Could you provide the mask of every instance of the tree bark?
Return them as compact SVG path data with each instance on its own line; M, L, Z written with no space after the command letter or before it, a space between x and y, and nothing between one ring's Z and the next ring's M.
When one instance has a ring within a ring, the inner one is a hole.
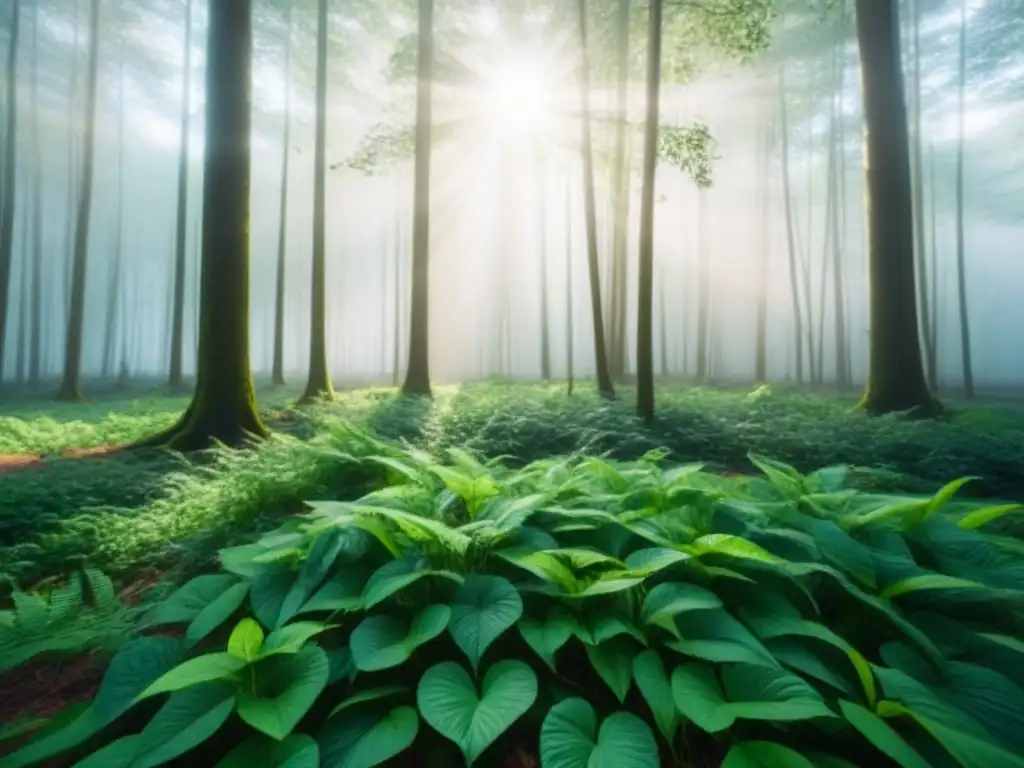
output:
M710 358L709 349L710 325L710 257L708 244L707 203L707 192L701 188L698 192L698 230L697 234L698 276L698 290L696 364L696 376L698 383L703 383L708 379Z
M392 371L392 383L396 388L399 384L401 371L400 355L401 343L402 312L401 264L402 250L401 246L402 238L399 199L396 195L394 230L393 255L393 265L394 293L393 297L394 329Z
M574 309L572 275L572 255L573 251L572 234L572 207L571 180L567 179L566 187L565 216L566 242L565 246L566 302L566 335L567 367L567 392L571 397L574 387Z
M767 382L767 352L768 284L770 248L770 187L769 180L771 148L770 127L765 127L761 136L761 251L759 278L759 287L757 300L756 319L755 378L758 383Z
M403 395L432 396L429 368L429 329L430 179L432 152L432 87L434 64L434 31L433 26L434 0L419 0L418 9L419 38L418 45L415 152L411 305L409 317L409 349L406 376L402 389Z
M611 306L609 365L613 381L625 375L627 354L627 311L628 265L629 253L628 242L630 195L630 167L628 131L628 97L631 0L618 0L616 28L617 59L616 70L616 97L614 162L612 184L613 221L610 280Z
M663 0L651 0L649 8L649 23L646 88L646 117L644 129L644 155L643 159L638 269L637 391L637 413L645 422L650 423L655 419L653 328L653 275L655 190L660 107L662 23Z
M0 384L3 380L8 320L10 313L10 287L13 258L13 238L16 197L16 178L15 155L17 136L17 115L18 111L17 86L18 49L21 11L21 0L12 0L6 76L7 109L3 151L2 199L0 203Z
M540 283L539 287L541 307L541 376L543 381L547 382L551 381L551 363L547 264L548 255L547 244L547 204L542 163L538 168L538 227L540 231Z
M104 354L102 368L103 379L107 379L112 375L117 333L117 322L120 306L120 294L123 266L124 165L125 81L124 51L122 49L119 66L118 153L117 176L117 209L115 225L115 237L114 256L110 271Z
M603 315L600 278L600 266L598 248L595 191L591 133L589 55L587 24L587 0L579 0L578 7L580 42L580 75L579 79L581 146L583 169L583 185L587 251L594 338L597 387L600 394L605 397L614 397L614 387L609 370Z
M280 197L275 292L274 344L272 368L272 385L281 386L285 383L284 374L285 281L286 275L287 218L288 206L288 186L290 162L291 94L291 69L293 22L293 6L289 4L288 13L285 72L285 103Z
M31 82L30 86L32 134L33 190L32 238L33 244L32 258L31 297L31 327L28 357L28 380L30 388L35 389L40 385L42 361L42 314L43 210L42 204L43 192L42 148L40 138L39 99L39 53L38 49L39 3L34 4Z
M961 7L959 46L958 119L958 128L956 178L956 205L957 209L956 230L958 300L960 327L962 375L965 397L973 398L975 394L971 349L971 342L966 284L964 202L965 132L966 101L967 0L963 0Z
M316 57L316 93L314 181L313 247L312 260L310 346L308 376L306 387L300 401L306 403L322 398L329 399L333 394L327 361L326 338L326 129L327 93L328 25L328 0L318 0L317 42Z
M863 101L866 127L866 189L870 295L870 345L868 382L860 405L873 415L906 410L923 415L935 413L940 407L928 388L923 367L918 326L914 255L913 213L908 126L901 65L898 12L898 0L856 0L856 17L861 60Z
M847 33L847 20L845 2L840 6L839 43L834 54L837 61L837 90L832 102L834 127L832 151L834 155L835 165L832 176L834 204L832 211L833 250L834 343L836 359L836 386L842 392L849 384L848 352L843 269L843 252L845 244L844 218L842 214L846 205L845 164L845 139L842 108L846 69L845 44Z
M781 160L783 183L784 214L786 223L789 275L793 309L795 373L797 383L803 383L803 325L800 295L798 266L797 259L789 161L789 128L786 92L785 70L780 68L778 85L780 104L780 120Z

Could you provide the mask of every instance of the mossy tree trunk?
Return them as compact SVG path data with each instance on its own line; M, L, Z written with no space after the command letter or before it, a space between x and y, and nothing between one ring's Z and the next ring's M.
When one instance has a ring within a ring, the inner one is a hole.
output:
M100 0L92 0L89 29L89 46L83 142L83 161L75 225L70 305L65 346L65 355L63 379L58 394L59 399L71 401L81 401L80 379L83 342L89 231L91 220L93 171L94 171L96 108L97 98L100 20Z
M293 6L289 3L288 12L285 67L284 71L285 87L285 98L282 163L280 187L279 228L277 247L277 257L275 291L275 309L272 374L272 385L281 387L284 383L284 347L285 299L288 193L288 186L290 162L291 96L291 66L293 26Z
M432 85L434 65L434 31L433 26L434 0L418 0L418 47L414 182L411 299L409 318L409 347L406 375L402 389L403 395L432 396L429 369L429 314L430 200L430 181L432 146Z
M310 352L307 384L301 401L306 402L333 396L327 360L326 342L326 149L327 71L328 37L328 0L318 0L316 67L316 112L315 123L313 246L312 262Z
M203 449L216 442L237 446L249 438L267 435L256 409L249 359L249 218L250 214L251 138L252 0L210 3L206 84L206 141L204 167L200 320L197 381L192 403L176 426L145 443L165 444L176 450Z
M21 0L13 0L11 7L10 29L8 41L6 96L6 122L3 147L2 178L0 184L0 261L0 384L3 380L10 298L10 287L13 256L13 238L16 195L16 178L15 153L17 134L17 84L18 46L21 11Z
M183 387L183 358L185 293L187 265L186 252L186 227L188 211L188 180L190 132L191 51L192 45L192 0L185 0L184 36L182 90L178 168L175 237L175 256L169 385L173 390Z
M860 406L874 414L913 410L922 414L934 412L938 406L927 386L921 353L916 296L912 192L908 127L900 53L898 0L857 0L856 7L858 39L861 59L863 100L866 126L866 188L870 302L870 341L868 381Z
M600 394L605 397L614 397L615 392L609 369L601 293L600 264L599 259L593 158L591 132L589 56L587 12L587 0L579 0L578 13L580 52L580 69L579 84L581 143L583 174L583 186L589 278L594 338L597 387Z
M646 87L646 112L644 130L644 153L643 157L638 268L637 361L637 413L646 422L653 422L655 418L653 327L653 289L655 188L660 110L662 20L663 0L651 0L648 12L649 16Z

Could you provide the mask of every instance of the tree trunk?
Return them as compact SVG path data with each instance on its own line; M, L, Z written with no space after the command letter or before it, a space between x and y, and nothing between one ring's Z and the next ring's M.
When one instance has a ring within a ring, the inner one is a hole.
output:
M248 439L267 435L257 412L250 368L249 343L249 241L251 142L252 0L234 0L209 4L206 86L206 129L203 200L203 253L201 274L200 321L197 379L192 403L176 426L144 443L167 444L175 450L205 449L216 441L238 446Z
M0 384L3 380L8 320L10 313L10 287L13 258L13 240L16 187L15 153L17 136L17 83L18 47L21 11L21 0L13 0L11 7L11 24L8 42L6 97L7 109L3 151L2 201L0 199Z
M667 311L665 289L664 269L662 268L658 288L659 327L660 349L660 376L664 378L669 375L668 350L667 318L666 315Z
M845 134L843 128L844 115L842 109L846 70L845 43L847 36L847 17L845 2L840 5L839 43L834 54L837 61L836 93L832 100L832 107L835 130L833 136L833 152L836 165L832 176L834 203L832 211L833 245L833 292L834 314L834 343L836 359L836 385L841 392L848 387L850 375L849 369L843 270L843 253L845 245L844 212L846 204L845 163Z
M610 280L611 306L609 365L612 380L623 377L626 372L627 344L627 319L629 205L630 159L628 155L628 97L631 0L618 0L616 28L617 59L616 70L616 96L614 161L612 182L613 206L612 259Z
M83 141L83 163L76 218L71 297L65 348L65 356L63 380L58 395L59 400L81 401L80 380L84 325L88 247L92 200L92 184L94 164L96 109L97 96L100 22L100 0L92 0L90 15L89 50L86 95L86 110Z
M329 399L333 395L327 360L326 341L326 124L327 98L328 14L328 0L318 0L317 44L316 55L316 90L313 239L311 294L310 352L307 384L300 402L309 402L323 398Z
M66 250L63 278L64 298L63 305L65 312L69 310L72 298L72 284L74 253L75 211L77 202L75 196L80 186L76 140L80 129L78 102L79 58L80 54L81 4L80 0L74 0L74 20L73 51L69 76L68 107L68 140L67 149L68 171L67 194L67 213L65 225L65 238Z
M914 410L923 415L936 412L939 407L928 388L924 372L919 338L914 261L913 213L908 128L900 54L898 0L856 0L856 17L861 60L863 101L866 127L865 155L870 295L870 345L868 382L860 405L872 414Z
M962 372L965 397L973 398L975 394L972 364L970 330L966 283L964 207L965 116L967 35L967 0L963 0L961 7L959 50L958 116L957 161L956 170L956 232L958 303L960 325Z
M567 391L568 395L572 396L574 385L574 326L573 319L574 311L572 273L572 255L573 251L572 234L572 207L571 180L567 180L566 186L565 215L566 240L565 247L566 301Z
M803 324L800 297L799 279L795 237L789 161L789 128L786 92L785 69L780 69L778 86L780 102L780 129L784 211L786 223L789 273L792 302L793 307L795 372L797 384L803 382Z
M939 343L939 261L940 251L937 230L937 200L938 188L936 180L934 150L933 146L929 144L928 159L929 157L930 217L931 269L930 273L931 285L931 300L930 305L932 314L931 322L933 353L938 361ZM936 381L936 390L940 382Z
M764 127L761 137L761 252L756 319L755 379L759 383L767 382L767 322L769 261L771 249L770 244L770 185L769 181L771 148L770 128Z
M178 162L178 175L175 241L175 261L169 385L173 390L183 387L183 342L185 291L187 266L186 253L186 226L188 211L188 176L190 133L191 37L192 0L185 0L184 63L180 125L180 142Z
M115 237L114 258L111 266L106 324L104 357L102 367L102 377L107 380L112 374L117 332L117 322L120 305L120 291L123 267L124 160L125 88L125 77L124 54L123 49L120 56L119 75L118 152L117 179L117 210L115 226Z
M33 191L32 239L33 243L32 259L31 298L31 329L29 345L28 377L30 388L35 389L40 385L42 361L42 315L43 209L42 205L44 177L42 167L43 162L40 136L39 101L39 53L38 49L39 5L38 1L34 6L31 81L30 86L32 133Z
M707 191L701 188L698 192L698 231L697 235L698 269L698 303L696 359L696 376L698 383L704 383L708 377L709 357L710 315L710 270L708 241L707 204Z
M649 25L646 88L646 116L644 130L644 154L643 161L639 249L637 335L637 413L645 422L650 423L655 419L653 328L653 268L655 191L660 105L662 24L663 0L651 0L649 11Z
M547 244L547 205L543 172L543 165L539 165L538 211L539 215L538 222L540 233L540 279L541 325L541 372L542 380L548 383L551 379L551 362L547 264L548 255Z
M406 377L402 389L404 395L432 396L429 369L429 327L430 179L432 147L432 87L434 64L434 31L433 26L434 0L418 0L419 40L418 47L413 218L412 283L409 321L409 348Z
M402 247L401 219L399 213L399 199L396 195L393 253L394 282L393 309L394 334L392 370L392 384L397 387L400 380L400 351L401 345L402 309L401 298L402 294L401 283L401 265Z
M284 383L284 347L285 301L288 189L290 158L291 97L291 56L293 25L293 6L289 4L288 13L285 71L285 104L279 216L279 225L275 290L274 344L272 368L272 385L281 387Z
M587 10L587 0L579 0L578 7L580 42L580 67L579 86L580 92L581 146L583 169L583 185L590 294L592 309L597 387L600 394L605 397L614 397L614 388L610 374L605 336L600 279L600 267L598 250L593 158L592 153L590 101L590 85L588 55Z

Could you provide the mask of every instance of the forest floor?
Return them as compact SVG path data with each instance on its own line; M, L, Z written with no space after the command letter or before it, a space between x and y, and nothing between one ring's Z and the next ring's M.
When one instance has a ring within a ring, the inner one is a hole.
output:
M852 485L871 493L929 494L955 477L976 476L961 492L966 498L1024 500L1024 405L1001 400L950 403L945 420L911 421L898 417L872 419L853 409L854 397L802 393L764 387L751 391L663 386L658 393L659 422L646 427L634 416L632 391L624 387L616 401L605 401L585 386L569 397L562 386L491 382L438 388L434 401L400 399L391 388L367 388L339 393L334 403L295 410L293 389L260 391L263 415L275 436L256 451L219 450L203 456L184 457L157 450L118 450L171 424L187 405L187 396L140 391L109 395L78 405L29 398L8 400L0 408L0 573L27 587L54 581L84 563L111 576L124 605L150 604L195 574L214 570L217 551L279 526L283 517L301 512L305 501L354 499L373 489L374 478L356 458L374 454L376 441L403 442L439 456L453 446L515 466L538 459L581 451L630 461L661 449L672 462L703 462L710 470L726 473L751 473L750 453L772 457L805 472L838 463L852 466ZM60 663L30 664L5 677L0 685L0 722L20 716L47 717L67 704L91 698L100 680L99 666L81 655Z

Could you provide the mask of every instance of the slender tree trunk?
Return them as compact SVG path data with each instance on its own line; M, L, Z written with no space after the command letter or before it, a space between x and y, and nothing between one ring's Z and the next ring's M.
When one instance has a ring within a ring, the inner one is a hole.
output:
M932 313L931 322L933 351L936 361L938 360L939 346L939 270L940 250L937 229L937 202L938 186L936 180L934 147L929 143L928 159L929 157L930 217L931 268L930 272L931 286L931 300L930 305ZM936 381L936 390L940 382Z
M191 450L209 447L215 441L237 446L249 439L267 435L257 412L250 369L249 320L249 237L251 148L252 0L236 0L209 4L206 76L206 131L203 194L203 253L201 275L199 348L196 387L191 404L177 425L143 444L167 444L176 450Z
M433 26L434 0L419 0L418 7L419 34L415 142L415 158L411 305L409 321L409 349L406 378L402 390L404 395L432 396L429 369L429 327L430 181L432 146L432 88L434 65L434 31Z
M781 158L783 189L784 212L786 223L789 273L793 310L795 371L797 383L803 383L803 336L804 332L800 296L798 262L796 250L794 218L791 187L789 156L789 128L786 92L785 70L780 68L779 79Z
M833 148L834 166L831 171L831 194L834 200L832 208L832 248L834 323L834 344L836 360L836 385L839 390L844 390L848 385L849 374L847 362L846 326L842 260L844 242L841 227L840 210L845 202L844 192L845 188L840 176L843 165L839 157L844 150L839 124L842 120L841 109L842 78L840 74L840 83L839 98L833 100L832 108L836 129L833 135Z
M548 279L547 270L548 251L547 246L547 204L543 171L543 165L539 165L538 181L539 185L538 196L538 225L540 232L540 287L539 285L541 308L541 374L543 381L548 382L551 378L551 361L549 315Z
M124 52L122 48L119 65L118 153L117 176L117 209L115 225L115 237L114 256L110 271L109 293L106 324L105 345L102 369L103 378L107 379L112 375L117 333L117 322L121 302L120 295L123 267L124 159L125 91L125 77Z
M591 131L589 62L588 64L587 0L579 0L578 7L580 42L580 75L579 79L581 115L581 146L583 169L583 185L590 296L592 306L596 375L598 391L603 397L614 397L614 388L609 370L601 294L593 162Z
M709 357L710 313L710 257L708 245L707 192L702 188L698 193L698 204L697 208L698 224L697 248L698 256L698 290L696 364L696 376L698 383L705 383L708 377Z
M29 345L28 377L30 388L35 389L40 385L42 361L42 272L43 250L43 210L42 206L44 178L42 152L40 137L39 100L39 53L38 49L39 3L34 4L31 84L32 158L33 166L32 239L33 243L31 290L31 331Z
M169 386L175 389L183 387L183 345L185 292L187 264L186 253L186 227L188 211L188 176L190 133L190 113L192 26L192 0L185 0L184 63L180 124L180 141L178 163L177 202L175 238L175 260Z
M817 367L814 378L820 386L824 384L824 339L828 275L830 263L830 249L834 235L833 228L836 203L835 192L836 155L835 150L835 128L834 115L830 115L831 119L828 137L828 152L826 178L826 204L821 263L818 291L818 325L816 337L817 349L816 353ZM810 246L807 253L810 257Z
M760 383L767 381L767 324L769 260L771 251L770 234L770 167L771 147L770 128L766 127L761 134L761 261L759 274L756 321L755 380Z
M309 402L322 398L331 399L333 392L327 363L326 332L326 127L327 93L328 25L328 0L318 0L317 42L316 57L316 93L314 181L313 247L312 260L310 345L308 379L301 402Z
M275 290L274 344L272 370L272 385L281 387L284 383L284 345L287 229L288 189L290 157L291 101L291 58L293 26L293 5L288 6L288 15L285 66L285 102L279 216L279 225Z
M628 155L628 99L630 24L631 0L618 0L616 27L617 60L616 71L615 141L612 181L613 206L612 259L610 279L611 307L609 365L612 379L624 377L626 370L627 346L626 339L627 317L629 203L630 159Z
M570 397L573 393L574 383L574 311L572 273L572 255L573 251L572 234L572 207L571 180L567 179L566 188L566 216L565 220L566 236L565 253L566 297L567 392Z
M92 0L90 15L89 51L86 96L86 110L83 141L83 163L76 218L71 298L67 332L63 380L58 395L61 400L81 401L80 382L86 288L88 246L92 201L92 184L94 164L96 109L98 79L100 0Z
M8 41L6 96L7 110L3 149L2 199L0 203L0 384L3 380L8 320L10 313L10 287L13 258L13 239L16 198L16 180L15 153L17 137L17 115L18 111L17 84L18 50L21 10L21 0L13 0L11 7L10 31Z
M30 224L31 209L23 205L21 217L21 258L19 268L19 280L20 284L19 297L18 344L17 342L15 368L18 386L24 386L27 371L28 330L30 322L29 297L29 271L30 253L29 246L31 229Z
M661 269L661 278L658 284L659 333L660 343L660 376L664 378L669 375L667 322L666 313L667 312L666 303L664 269Z
M649 8L649 25L646 86L646 116L644 130L644 155L643 159L639 251L637 358L637 412L642 419L650 424L655 418L653 327L654 209L660 106L662 24L663 0L651 0Z
M962 0L961 10L959 45L958 118L957 161L956 170L956 230L958 305L960 325L962 373L965 397L973 398L975 394L971 350L971 342L966 283L964 201L965 131L967 70L966 66L967 44L967 0Z
M929 391L924 373L919 336L914 263L913 209L907 115L900 55L898 0L856 0L856 18L861 59L863 99L866 128L866 183L870 294L870 367L862 407L872 414L914 410L922 414L933 413L940 407Z
M394 327L393 359L392 364L392 384L397 387L400 380L400 353L401 345L402 309L401 300L402 292L401 269L402 243L401 220L398 202L399 198L396 197L393 252L394 284L393 288L394 292L393 301Z

